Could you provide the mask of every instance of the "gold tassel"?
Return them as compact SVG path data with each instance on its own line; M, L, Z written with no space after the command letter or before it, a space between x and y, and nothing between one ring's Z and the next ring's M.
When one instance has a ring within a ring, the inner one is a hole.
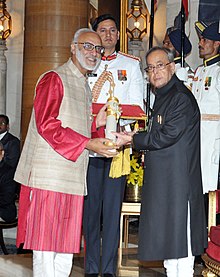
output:
M122 175L126 175L130 174L130 147L126 147L126 145L124 149L123 162L123 166Z
M118 155L112 159L111 167L110 168L109 177L114 178L118 178L124 175L128 175L130 172L130 147L127 147L122 150L120 150Z

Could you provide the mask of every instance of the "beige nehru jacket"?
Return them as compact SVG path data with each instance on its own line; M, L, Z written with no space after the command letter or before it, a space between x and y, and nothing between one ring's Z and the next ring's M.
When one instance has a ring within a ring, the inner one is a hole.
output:
M39 134L36 127L35 116L33 110L27 135L23 149L15 175L15 180L20 183L31 187L78 195L84 195L87 193L86 186L86 175L88 163L88 151L85 149L78 158L76 162L68 160L56 152ZM68 127L81 134L89 138L91 133L90 108L90 94L86 86L86 80L70 59L68 62L54 70L60 77L62 81L64 89L64 96L60 107L58 119L61 120L63 127ZM40 80L44 75L43 75L38 79Z

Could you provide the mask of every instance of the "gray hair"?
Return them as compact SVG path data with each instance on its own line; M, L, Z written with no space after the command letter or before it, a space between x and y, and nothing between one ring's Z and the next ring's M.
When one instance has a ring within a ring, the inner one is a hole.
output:
M80 28L82 29L78 29L75 33L71 43L72 45L74 42L78 42L78 39L81 34L86 33L96 33L96 32L88 28Z
M152 48L147 52L146 57L146 64L147 62L148 56L152 53L159 50L160 51L162 51L167 55L168 59L169 62L173 62L174 60L174 56L172 51L171 50L164 47L162 47L156 46Z

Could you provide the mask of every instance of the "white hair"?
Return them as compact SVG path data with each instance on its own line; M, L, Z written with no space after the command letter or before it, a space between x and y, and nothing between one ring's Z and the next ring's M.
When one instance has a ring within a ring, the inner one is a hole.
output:
M154 47L149 50L148 51L146 55L146 62L147 64L147 59L150 54L154 52L159 50L162 51L167 55L169 62L173 62L174 60L174 56L173 52L169 49L168 49L164 47L156 46Z
M82 29L78 29L75 33L71 43L72 45L74 42L78 42L78 39L81 34L86 33L94 33L98 34L96 32L91 29L87 28L80 28Z

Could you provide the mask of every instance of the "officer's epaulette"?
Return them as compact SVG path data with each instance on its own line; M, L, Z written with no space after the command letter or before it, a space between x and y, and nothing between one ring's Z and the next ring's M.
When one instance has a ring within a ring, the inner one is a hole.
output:
M124 56L137 60L140 62L141 61L140 57L135 56L130 54L119 51L118 52L118 53Z

